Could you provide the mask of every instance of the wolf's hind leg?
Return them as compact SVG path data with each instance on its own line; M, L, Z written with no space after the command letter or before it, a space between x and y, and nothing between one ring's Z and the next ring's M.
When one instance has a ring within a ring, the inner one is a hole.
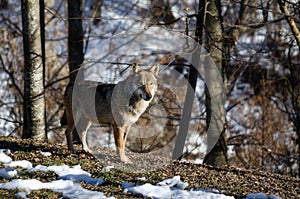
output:
M75 128L75 127L74 125L70 126L68 124L68 126L65 132L66 137L67 141L68 150L73 153L74 151L73 142L72 135Z
M78 122L76 124L76 128L78 133L81 138L83 149L85 151L90 153L92 152L90 148L88 147L87 140L87 131L91 125L92 123L88 120L85 118L80 118Z
M73 141L73 137L72 139L73 132L75 128L74 122L73 118L72 113L71 111L67 110L67 107L65 113L66 113L67 127L65 131L65 134L67 142L68 150L73 153L74 152Z

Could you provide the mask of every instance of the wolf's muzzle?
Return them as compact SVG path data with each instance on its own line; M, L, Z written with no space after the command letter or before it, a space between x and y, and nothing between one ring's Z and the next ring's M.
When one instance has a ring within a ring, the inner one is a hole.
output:
M152 98L152 94L148 92L146 92L146 90L142 87L141 87L137 89L133 95L134 96L136 96L146 101L150 101Z
M141 97L143 99L146 101L150 101L152 97L153 96L149 93L143 93Z

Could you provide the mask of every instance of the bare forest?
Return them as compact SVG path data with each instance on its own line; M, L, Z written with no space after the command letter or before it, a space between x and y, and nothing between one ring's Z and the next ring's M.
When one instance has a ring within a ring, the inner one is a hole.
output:
M218 166L226 165L299 177L300 171L300 22L300 3L296 0L231 0L227 1L215 0L166 0L128 1L84 0L60 0L34 1L0 0L0 135L47 140L51 143L65 143L65 127L60 124L64 109L63 102L64 91L69 82L74 82L80 67L87 67L86 75L89 80L104 83L118 82L128 70L130 64L137 62L144 66L159 62L163 69L161 76L164 85L160 86L151 110L145 113L132 130L127 148L136 152L146 152L163 149L163 153L170 153L168 148L178 144L175 139L179 132L187 132L186 141L180 159L188 160ZM158 40L143 38L142 43L137 42L129 47L121 36L134 32L138 27L144 30L158 28L180 36L184 40L189 39L194 41L209 53L219 71L224 89L220 94L208 72L200 73L193 69L191 61L182 56L171 51L166 44L179 41L153 35ZM25 2L38 4L36 12L30 15L38 18L36 31L40 32L34 45L41 47L34 48L40 58L35 61L40 67L35 68L40 75L33 81L26 75L34 70L34 65L28 65L26 54L26 46L34 46L30 39L26 41L26 32L31 30L30 25L24 22ZM90 140L107 147L114 147L111 129L97 125L90 129ZM207 133L208 128L221 132L214 146L208 151L204 144L212 139ZM31 94L37 92L39 102L31 102L28 88L30 82L36 83ZM138 137L142 132L160 132L143 140ZM219 106L217 115L212 106L219 98L225 102ZM39 113L40 120L31 120L28 115ZM214 117L224 117L224 121L212 122ZM30 122L35 122L39 128L30 128ZM146 127L151 116L152 126ZM206 84L205 79L211 79L212 84ZM123 50L117 46L128 46ZM190 86L180 85L183 81ZM188 126L179 124L188 122ZM194 91L190 97L189 90Z

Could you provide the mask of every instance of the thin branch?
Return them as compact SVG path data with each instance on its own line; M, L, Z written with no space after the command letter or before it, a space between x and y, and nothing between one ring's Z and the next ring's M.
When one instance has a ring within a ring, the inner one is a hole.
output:
M230 106L226 109L226 112L228 112L235 107L241 103L241 102L246 101L252 98L254 96L252 95L248 96L250 97L246 97L238 101L232 105Z
M296 24L294 20L291 16L289 11L286 5L285 6L285 1L283 0L278 0L279 6L281 11L284 15L290 27L295 38L299 49L300 49L300 36L299 29L298 29Z
M12 25L16 30L17 34L20 36L22 36L22 31L17 24L10 20L10 18L5 16L3 13L0 13L1 18L2 18L6 21L8 25Z
M65 2L63 1L61 1L57 9L53 12L51 8L47 7L44 8L45 10L52 14L52 16L45 24L46 27L50 22L56 18L60 18L62 21L65 21L64 17L61 16L59 12L62 6ZM58 14L58 17L57 16Z
M63 69L67 63L67 61L64 62L66 63L64 63L55 71L54 72L54 73L51 78L50 78L48 82L50 83L47 83L53 85L54 83L53 82L55 81L56 84L58 82L56 80L53 80L57 78L59 74Z
M59 82L69 78L72 73L74 73L74 70L71 74L58 79L56 79L56 80L51 82L46 85L45 84L45 89L46 89Z
M15 81L15 79L12 72L7 69L4 62L2 57L0 53L0 60L2 67L4 71L4 72L8 74L12 82L12 84L16 89L21 96L23 100L24 96L22 92L22 91L18 85Z
M4 121L16 124L21 124L22 126L23 123L19 121L11 120L10 120L6 118L0 117L0 120L4 120Z

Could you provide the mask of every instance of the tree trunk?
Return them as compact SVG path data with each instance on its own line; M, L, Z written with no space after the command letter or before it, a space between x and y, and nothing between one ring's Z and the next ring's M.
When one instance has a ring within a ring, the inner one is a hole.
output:
M82 1L80 0L68 0L68 59L69 63L70 79L70 83L74 83L77 73L80 67L83 62L84 57L83 52L83 37L82 16Z
M225 130L225 121L222 119L225 118L225 110L223 102L225 97L222 93L222 88L216 81L212 81L215 75L211 68L212 67L209 63L205 68L205 79L209 81L208 83L206 80L206 87L205 91L206 95L206 102L207 126L209 126L208 137L208 154L205 156L204 163L215 166L222 166L228 164L227 157L227 148ZM207 49L212 59L221 73L222 70L222 40L223 42L222 33L222 28L219 14L220 4L219 0L208 0L206 4L207 8L205 16L206 20L205 23L207 39ZM211 107L217 107L217 111L216 108ZM214 147L211 149L212 145Z
M190 123L193 104L197 82L198 73L197 69L193 66L191 65L189 70L189 74L188 79L189 85L187 88L182 115L179 129L175 144L174 149L172 156L172 159L181 159L183 155L183 151L186 139L189 126ZM195 39L201 46L203 31L204 8L203 10L204 5L202 0L202 4L200 0L199 5L199 11L197 17L197 24L195 34ZM192 63L199 63L199 59L200 57L199 52L198 54L197 51L192 55Z
M8 0L1 0L0 3L0 10L4 10L8 9Z
M76 76L80 67L83 62L84 58L83 51L83 37L82 16L82 1L80 0L68 0L68 54L69 67L70 75L70 80L69 84L73 84L76 78ZM73 141L76 142L81 143L81 141L77 132L75 128L75 130L73 133Z
M23 131L22 138L32 138L41 140L46 138L45 129L45 117L44 113L45 103L44 92L43 69L42 47L41 45L40 22L40 4L39 0L21 0L22 14L23 39L24 57L24 83L23 122Z

